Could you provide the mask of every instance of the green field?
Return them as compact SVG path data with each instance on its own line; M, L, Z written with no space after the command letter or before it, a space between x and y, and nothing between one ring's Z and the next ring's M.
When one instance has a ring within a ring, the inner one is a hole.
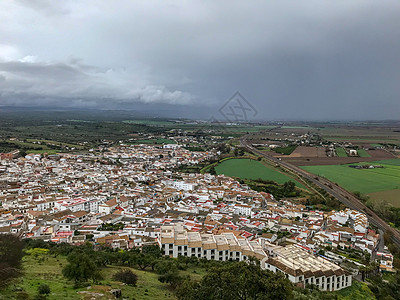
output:
M279 153L285 155L289 155L298 147L294 145L294 146L281 147L273 148L272 150L277 153Z
M363 194L370 194L400 189L400 159L394 159L392 160L371 162L365 163L359 163L360 165L364 164L373 165L381 165L385 168L367 169L358 169L350 168L349 165L339 165L317 166L302 166L303 169L310 172L324 177L340 185L351 192L359 191ZM392 200L388 201L396 205L396 201ZM396 206L400 206L400 200L399 198ZM382 193L380 193L379 196L382 197Z
M43 150L31 150L27 151L27 154L33 153L36 154L42 154L46 153L50 155L59 153L63 152L63 151L51 149L45 149Z
M346 157L348 156L344 148L336 148L336 153L338 157Z
M27 139L26 141L29 143L39 142L42 144L49 144L57 146L64 146L72 148L81 149L83 149L83 146L69 143L60 142L52 140L48 140L42 139L43 140L35 139Z
M137 140L132 143L137 144L176 144L176 142L174 140L162 138L158 138L156 139L138 140Z
M256 179L260 178L264 180L271 180L281 184L290 180L296 183L296 186L303 188L305 188L303 185L296 181L292 178L285 174L280 172L272 167L266 166L259 162L251 159L230 159L225 161L224 161L214 168L218 174L223 174L227 176L238 177L244 179Z
M385 160L375 161L372 163L376 164L389 165L396 166L400 166L400 159L388 159L390 160Z
M359 149L358 151L357 149L358 156L361 157L371 157L371 155L364 149Z

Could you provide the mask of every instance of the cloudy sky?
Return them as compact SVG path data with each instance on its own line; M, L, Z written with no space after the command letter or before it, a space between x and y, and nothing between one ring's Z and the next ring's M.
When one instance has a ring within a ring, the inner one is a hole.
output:
M0 105L98 108L103 109L133 109L153 111L161 115L166 112L182 117L218 117L216 112L236 91L240 91L257 111L257 119L327 119L400 119L400 1L353 0L261 1L204 0L200 1L104 0L55 1L49 0L8 0L0 2Z

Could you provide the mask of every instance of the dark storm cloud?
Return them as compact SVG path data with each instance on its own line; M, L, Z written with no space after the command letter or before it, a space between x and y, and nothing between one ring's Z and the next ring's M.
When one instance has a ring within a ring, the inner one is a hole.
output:
M400 114L400 54L400 3L396 1L280 1L269 3L262 1L249 2L237 1L187 1L21 1L0 3L0 17L6 21L0 24L0 104L25 104L35 103L55 105L138 108L138 103L145 103L150 110L165 109L184 117L197 115L206 118L220 107L238 89L259 111L258 117L270 119L378 119L399 118Z

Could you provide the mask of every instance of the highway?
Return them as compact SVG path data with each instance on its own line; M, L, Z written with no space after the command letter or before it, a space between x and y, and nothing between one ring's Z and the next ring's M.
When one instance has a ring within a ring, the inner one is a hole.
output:
M272 156L265 152L260 151L253 147L247 140L249 136L245 135L240 140L242 148L243 146L249 151L261 156L271 163L276 164L300 177L308 180L318 187L337 199L350 208L362 212L366 214L370 223L374 225L384 232L390 232L392 235L392 241L400 248L400 232L396 229L390 226L362 202L351 193L334 183L322 177L310 173L300 168L278 158Z

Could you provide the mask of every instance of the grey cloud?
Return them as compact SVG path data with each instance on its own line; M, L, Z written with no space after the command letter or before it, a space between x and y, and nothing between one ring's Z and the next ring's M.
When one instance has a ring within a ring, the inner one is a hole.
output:
M88 102L88 106L101 105L105 102L114 101L115 104L122 103L133 103L137 102L152 103L187 104L193 100L193 96L187 93L177 90L170 91L166 87L149 84L142 82L135 82L135 78L131 78L127 72L111 70L104 70L90 66L82 66L78 64L31 62L10 61L8 62L0 62L0 75L3 79L0 83L0 91L3 103L12 104L16 101L19 103L27 101L39 101L44 104L51 99L68 99L78 105L85 105L85 98ZM52 104L58 104L52 100ZM63 104L63 101L57 105Z
M181 116L195 112L205 118L218 109L238 89L259 111L258 115L268 119L286 118L297 119L378 119L399 118L400 114L400 30L400 2L392 0L384 1L361 0L347 1L255 1L251 3L240 1L117 1L96 0L92 1L21 1L11 4L4 2L0 3L0 17L6 20L0 27L0 44L10 47L4 53L14 53L12 59L1 63L0 75L7 79L0 82L1 101L17 101L28 104L32 101L53 104L70 98L69 105L83 106L96 105L103 107L121 106L136 108L138 103L147 103L150 109L159 109L151 103L166 103ZM26 56L38 56L38 61L32 63L20 61Z

